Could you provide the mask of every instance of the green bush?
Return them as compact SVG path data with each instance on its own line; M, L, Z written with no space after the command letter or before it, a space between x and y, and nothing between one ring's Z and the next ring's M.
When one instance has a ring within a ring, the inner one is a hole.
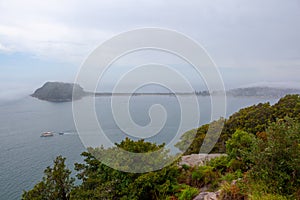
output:
M279 100L276 104L272 105L269 103L261 103L244 108L235 113L225 120L224 126L221 135L212 152L225 152L225 148L224 143L233 136L236 130L240 130L248 132L250 134L255 135L258 133L265 132L270 123L274 122L278 119L283 119L286 115L298 121L300 120L300 95L295 94L293 95L287 95ZM183 134L180 141L175 146L181 150L188 148L185 154L199 153L210 124L206 124L196 129L187 132ZM219 120L210 123L212 127L217 126ZM188 145L189 143L193 143L189 146Z
M227 172L228 167L230 166L228 166L229 160L228 162L228 157L224 155L225 156L222 156L214 158L207 162L207 165L213 167L213 169L217 170L218 171L223 174L226 172Z
M288 197L277 194L255 194L253 195L249 195L249 200L289 200L292 198L288 198Z
M243 174L241 170L239 170L241 169L237 170L234 172L227 173L221 177L221 180L229 182L232 182L234 180L238 180L243 178Z
M196 196L199 194L199 190L197 188L191 187L187 185L182 185L183 189L176 195L178 198L178 200L191 200Z
M245 188L248 194L248 199L251 200L288 200L292 198L278 194L272 193L272 192L267 184L260 180L254 180L248 179L248 181L244 183L243 187Z
M252 153L254 164L251 170L251 175L254 180L260 180L264 182L271 189L273 193L276 193L284 195L289 195L296 194L300 187L300 124L296 122L289 118L286 118L271 124L266 133L267 137L267 141L258 140L255 148Z
M218 180L220 176L220 174L217 170L216 172L213 167L209 166L199 166L199 167L195 169L192 173L192 181L193 185L198 187L202 187L206 185L211 185L213 188L217 186L218 184Z
M95 156L100 157L101 155L114 153L114 148L105 149L103 148L99 148L95 149L89 149L93 154L86 152L82 154L85 158L85 164L76 164L76 169L78 173L77 177L82 180L82 184L76 187L71 194L72 199L141 199L147 200L156 199L165 199L169 196L171 196L177 191L174 191L174 186L178 185L177 179L179 171L178 166L174 163L160 170L144 173L129 173L117 170L109 167L97 160ZM127 139L116 145L126 150L137 153L144 152L151 152L163 148L163 145L157 145L143 140L135 141ZM134 165L137 167L143 166L143 162L129 159L124 154L124 158L122 161L125 167ZM164 162L164 159L167 159L167 152L163 152L161 157L157 156L155 162ZM148 159L146 162L151 162Z
M230 168L234 171L238 169L240 169L244 171L247 171L252 165L251 153L254 143L255 145L256 140L255 136L244 131L239 130L238 129L226 143L226 152L228 155L229 163L228 163Z
M74 187L74 183L75 179L70 177L71 171L66 167L65 162L66 158L62 157L63 156L58 156L54 161L54 166L52 167L49 166L45 169L44 174L45 174L42 180L42 181L35 185L33 189L28 191L24 191L22 198L23 200L42 199L53 199L68 200L70 197L70 193L71 191Z

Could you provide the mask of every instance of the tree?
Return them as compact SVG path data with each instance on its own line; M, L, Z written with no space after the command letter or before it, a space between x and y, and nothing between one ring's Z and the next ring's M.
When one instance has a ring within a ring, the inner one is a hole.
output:
M63 156L58 156L54 161L54 165L52 169L49 165L44 172L44 176L42 181L35 185L33 189L28 191L24 191L22 198L24 200L68 200L70 197L70 193L74 186L74 183L75 179L70 177L71 172L70 170L66 168L65 162L66 158L61 157Z
M148 161L142 158L141 160L130 160L126 154L119 153L118 156L115 151L117 147L135 153L143 153L156 151L164 147L164 144L160 145L153 144L149 142L145 142L144 140L134 141L127 138L115 147L104 149L103 147L99 148L89 149L89 152L81 153L85 158L85 164L75 164L75 169L79 172L77 176L82 182L82 184L78 186L72 191L71 196L72 199L134 199L165 199L174 193L174 186L177 185L178 168L176 162L160 170L146 173L132 173L120 171L113 168L109 167L102 163L97 159L104 155L112 159L117 157L122 159L118 162L110 160L106 160L105 162L111 161L113 166L124 165L123 169L136 166L138 168L143 166L145 162L163 162L167 159L166 152L162 152L161 156L158 156L153 160Z
M227 119L225 121L223 129L219 139L214 148L211 152L225 152L224 143L226 141L232 137L236 130L246 131L247 133L255 135L263 136L270 123L276 122L277 119L282 119L286 116L288 116L296 120L296 121L300 121L300 95L295 94L293 95L287 95L279 100L276 104L272 105L269 103L261 103L244 108L233 114ZM199 153L201 147L209 127L214 126L218 127L218 120L208 124L203 125L197 129L192 130L185 133L181 136L181 140L175 146L181 150L187 149L185 153L186 155L194 153ZM191 144L189 148L187 144Z
M273 118L273 107L269 104L271 103L259 103L259 104L240 109L239 111L230 116L228 120L226 122L222 134L227 136L227 139L231 137L231 135L235 133L236 130L241 130L245 131L249 133L255 134L258 132L266 131L265 130L270 122L272 122Z
M216 152L223 152L225 151L224 138L219 134L222 129L225 119L223 118L218 119L220 120L216 120L208 124L203 125L197 129L195 129L185 132L181 137L179 142L175 144L176 147L184 153L184 155L189 155L195 153L195 154L202 153L207 153L207 151ZM213 147L211 150L211 146ZM199 151L204 151L202 152Z
M300 118L300 95L295 94L293 95L287 95L279 100L273 107L274 113L274 122L276 118L278 119L282 119L286 116L290 117L291 118L299 120Z

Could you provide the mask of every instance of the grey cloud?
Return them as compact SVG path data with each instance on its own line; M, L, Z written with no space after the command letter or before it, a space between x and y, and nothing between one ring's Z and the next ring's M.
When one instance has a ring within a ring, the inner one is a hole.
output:
M135 0L89 1L85 3L79 0L69 1L52 1L47 3L33 0L21 2L12 0L0 4L0 42L7 47L12 46L19 51L28 51L32 54L44 56L49 56L53 59L79 64L96 45L118 33L132 29L152 26L172 29L183 33L193 38L205 47L218 66L225 69L234 68L246 70L255 69L259 71L270 70L280 74L284 77L291 74L293 79L297 79L297 75L291 73L284 68L280 68L277 66L298 67L297 60L300 60L300 4L298 0L285 1L281 0L226 0L209 0L201 1L195 0L185 1ZM12 35L15 31L20 33L16 36ZM240 70L241 76L245 75Z

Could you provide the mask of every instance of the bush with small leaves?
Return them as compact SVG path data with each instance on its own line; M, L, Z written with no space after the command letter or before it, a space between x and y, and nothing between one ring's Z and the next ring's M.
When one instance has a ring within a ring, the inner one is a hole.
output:
M33 189L28 191L24 191L22 198L24 200L40 199L59 200L66 200L70 199L70 193L74 186L74 183L75 179L70 177L71 172L70 170L66 168L65 162L66 158L61 157L63 156L58 156L54 161L54 165L52 169L49 165L44 172L45 176L44 176L42 181L35 185Z

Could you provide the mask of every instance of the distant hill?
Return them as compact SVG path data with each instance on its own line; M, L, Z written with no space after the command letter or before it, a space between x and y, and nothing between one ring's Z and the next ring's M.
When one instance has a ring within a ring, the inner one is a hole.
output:
M227 90L227 95L238 96L247 96L252 97L250 96L261 97L282 97L286 95L287 94L300 94L300 89L286 88L282 88L264 87L249 87L247 88L242 88L232 89L228 91Z
M80 99L81 98L87 94L83 89L82 87L77 84L70 83L56 82L46 82L42 87L37 89L31 96L39 99L54 102L63 102L72 101L73 89L76 91L76 96L74 96L74 100Z

